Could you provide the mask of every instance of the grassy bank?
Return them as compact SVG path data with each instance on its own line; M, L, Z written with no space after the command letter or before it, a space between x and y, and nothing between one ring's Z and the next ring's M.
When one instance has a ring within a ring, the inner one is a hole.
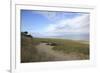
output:
M72 41L62 40L64 41L60 41L60 44L54 47L53 50L59 51L62 52L69 54L78 54L76 55L80 56L81 59L89 59L89 44L85 44L78 42Z
M55 59L53 57L46 54L47 53L39 52L36 47L36 46L40 44L42 40L43 41L45 39L34 38L30 38L22 35L21 38L21 63L25 63L34 62L43 62L48 61L52 61Z
M86 44L71 40L59 39L45 38L30 38L22 35L21 38L21 61L22 63L31 62L38 62L49 61L53 61L54 60L53 57L49 56L48 56L44 53L42 53L38 52L37 48L35 47L42 42L50 43L54 43L58 44L56 45L52 48L53 50L58 52L62 52L66 54L76 54L82 58L80 59L89 59L89 44Z
M89 59L89 43L84 43L84 41L79 42L81 41L72 40L60 39L44 38L39 38L38 40L47 42L51 43L55 43L54 42L58 45L54 46L53 50L60 52L62 52L66 54L66 53L69 54L78 54L76 55L80 56L81 59Z

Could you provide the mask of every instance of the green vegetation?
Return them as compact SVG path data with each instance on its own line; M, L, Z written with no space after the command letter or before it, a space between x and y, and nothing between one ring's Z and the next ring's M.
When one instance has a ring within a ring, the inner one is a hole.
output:
M73 53L78 55L82 58L80 59L89 59L89 44L85 44L73 41L62 40L64 41L60 41L61 45L58 45L53 48L53 50L59 51L69 54Z
M40 62L49 61L53 61L53 57L49 56L44 53L42 53L38 52L37 48L35 47L39 44L41 44L39 43L43 40L41 39L28 37L26 34L26 31L24 34L22 31L21 36L21 63L32 62Z
M89 44L85 44L80 42L71 40L61 39L47 38L36 38L28 36L25 36L28 34L22 33L21 34L21 61L22 63L29 62L39 62L43 61L41 62L46 61L53 61L54 60L53 57L47 55L47 54L39 52L38 51L36 47L38 45L41 43L45 42L48 43L56 43L52 49L53 50L58 52L62 52L66 54L74 54L72 53L76 54L82 58L80 59L89 59Z
M21 62L28 62L37 61L36 54L37 54L37 50L36 50L35 46L37 43L38 42L33 42L32 38L28 38L24 36L22 36L21 39ZM34 59L34 60L33 61L33 59Z
M58 45L54 46L53 50L60 52L66 53L69 54L73 53L78 55L82 58L80 59L89 59L89 44L88 43L86 44L85 42L85 44L82 42L70 40L62 39L58 39L44 38L39 38L38 40L42 41L43 39L45 42L54 43L54 42Z

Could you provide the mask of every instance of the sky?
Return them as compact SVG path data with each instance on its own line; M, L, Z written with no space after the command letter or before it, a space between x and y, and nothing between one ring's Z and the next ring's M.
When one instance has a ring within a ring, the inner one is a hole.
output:
M21 10L21 30L22 32L26 31L30 32L28 33L35 37L39 37L46 38L44 37L55 38L64 38L68 39L66 38L71 39L82 39L86 40L89 39L89 26L90 22L89 17L90 17L89 13L79 12L69 12L65 11L67 12L62 11L64 12L58 11L44 11L28 10Z

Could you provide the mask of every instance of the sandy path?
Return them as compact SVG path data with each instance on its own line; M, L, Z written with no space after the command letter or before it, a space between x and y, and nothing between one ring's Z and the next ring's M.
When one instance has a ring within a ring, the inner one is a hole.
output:
M41 44L37 45L37 49L39 53L44 53L48 56L51 57L49 56L53 57L53 60L61 60L59 61L64 60L75 60L80 59L77 55L72 53L73 54L65 54L62 52L60 52L52 50L52 48L55 46L47 45L45 44L47 43L39 43Z

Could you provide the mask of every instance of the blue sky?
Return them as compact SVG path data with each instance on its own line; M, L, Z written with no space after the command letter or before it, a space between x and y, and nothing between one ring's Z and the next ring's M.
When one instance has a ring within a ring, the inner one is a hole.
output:
M34 36L39 37L44 37L55 36L59 37L57 36L63 36L61 35L66 34L65 36L73 34L77 35L82 34L82 35L85 34L83 35L89 34L89 13L72 12L64 12L48 11L42 11L26 10L21 10L21 31L27 31Z

